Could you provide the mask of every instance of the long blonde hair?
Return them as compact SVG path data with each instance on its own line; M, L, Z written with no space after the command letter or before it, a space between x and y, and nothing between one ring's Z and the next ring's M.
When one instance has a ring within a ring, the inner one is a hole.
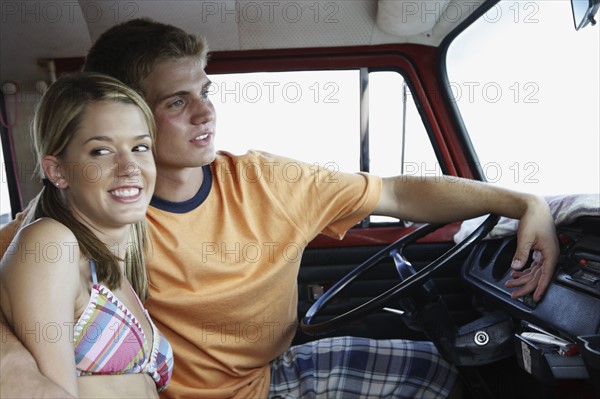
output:
M84 111L91 102L109 101L135 105L141 110L153 141L155 137L156 127L152 113L146 102L139 94L116 79L106 75L95 73L85 73L62 77L51 85L38 104L31 126L34 146L37 157L37 166L40 177L45 178L41 163L43 157L49 155L60 158L79 127ZM34 207L26 222L42 217L50 217L60 222L69 228L76 237L82 255L95 261L98 278L111 289L121 286L121 276L118 264L121 260L84 225L74 217L59 188L55 187L51 184L44 184L44 188L35 200ZM125 275L140 298L144 301L148 295L148 277L144 262L144 254L149 243L145 220L131 224L130 238L132 245L127 246L125 260Z

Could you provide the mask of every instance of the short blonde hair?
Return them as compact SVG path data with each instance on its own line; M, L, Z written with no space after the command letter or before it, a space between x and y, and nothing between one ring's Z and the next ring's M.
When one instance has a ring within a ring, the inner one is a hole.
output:
M184 58L195 58L201 62L202 68L206 66L208 54L208 46L204 37L198 37L172 25L163 24L147 18L138 18L116 25L103 33L93 45L87 55L84 70L103 73L115 77L144 95L143 81L159 63Z

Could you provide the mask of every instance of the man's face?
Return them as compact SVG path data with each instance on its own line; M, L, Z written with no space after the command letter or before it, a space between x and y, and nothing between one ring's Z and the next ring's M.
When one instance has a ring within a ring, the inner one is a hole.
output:
M197 167L211 163L215 157L214 139L216 126L216 115L214 107L208 96L210 82L202 67L200 60L192 57L166 61L158 64L142 83L146 94L146 100L153 111L157 127L156 152L156 161L158 172L176 172L184 168Z

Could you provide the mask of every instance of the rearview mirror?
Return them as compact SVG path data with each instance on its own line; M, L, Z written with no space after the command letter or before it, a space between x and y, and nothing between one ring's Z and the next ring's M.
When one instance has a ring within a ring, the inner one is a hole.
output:
M571 0L572 9L575 28L577 31L584 27L590 23L595 26L596 22L594 16L600 7L600 0Z

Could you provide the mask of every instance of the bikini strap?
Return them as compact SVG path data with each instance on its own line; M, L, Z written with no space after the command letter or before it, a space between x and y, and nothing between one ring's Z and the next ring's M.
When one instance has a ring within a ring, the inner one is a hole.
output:
M90 265L92 276L93 285L98 283L96 270L95 263L93 259L90 259Z

